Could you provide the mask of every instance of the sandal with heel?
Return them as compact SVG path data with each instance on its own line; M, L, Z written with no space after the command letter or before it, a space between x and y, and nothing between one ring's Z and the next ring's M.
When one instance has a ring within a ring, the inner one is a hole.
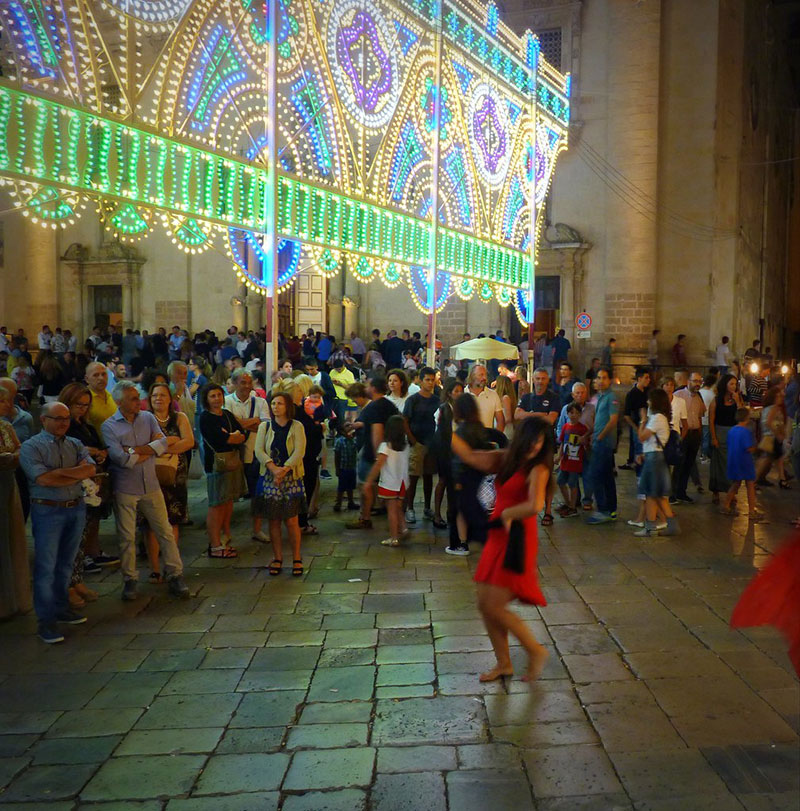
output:
M282 559L273 559L270 563L268 567L268 572L270 576L277 576L281 573L282 569Z
M210 558L220 559L229 558L238 558L238 553L235 548L228 546L221 545L219 546L208 546L207 551L207 556Z
M298 559L293 559L292 576L295 577L301 577L304 573L304 569L302 560Z

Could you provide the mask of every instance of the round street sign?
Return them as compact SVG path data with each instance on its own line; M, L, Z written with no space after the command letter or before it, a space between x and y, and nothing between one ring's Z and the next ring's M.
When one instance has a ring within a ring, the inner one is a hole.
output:
M576 318L576 327L580 330L587 330L591 328L592 322L591 316L585 311L579 314Z

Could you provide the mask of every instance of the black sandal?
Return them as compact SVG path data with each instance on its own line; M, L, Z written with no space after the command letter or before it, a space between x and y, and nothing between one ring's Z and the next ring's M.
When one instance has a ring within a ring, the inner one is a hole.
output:
M554 522L553 516L549 513L545 513L541 521L542 526L552 526Z
M277 559L273 559L270 563L268 567L268 572L270 576L277 576L281 573L282 569L282 560Z
M297 559L293 560L292 575L294 577L301 577L304 573L304 569L303 565L302 560Z
M210 558L222 559L223 558L238 558L238 553L235 548L223 545L218 546L208 546L207 551L207 556Z
M432 522L433 527L439 529L446 529L448 526L447 522L442 519L434 518Z

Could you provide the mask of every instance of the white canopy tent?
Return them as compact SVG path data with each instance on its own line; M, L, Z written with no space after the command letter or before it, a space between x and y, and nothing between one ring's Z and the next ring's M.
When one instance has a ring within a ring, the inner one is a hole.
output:
M495 339L486 337L474 339L450 347L450 356L456 360L486 360L490 359L515 360L519 358L519 351L515 346Z

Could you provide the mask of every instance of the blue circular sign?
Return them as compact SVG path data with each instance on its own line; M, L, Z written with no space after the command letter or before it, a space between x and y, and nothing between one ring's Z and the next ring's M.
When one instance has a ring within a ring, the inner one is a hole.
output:
M585 312L581 312L576 319L576 325L579 330L586 330L590 329L592 322L591 316Z

